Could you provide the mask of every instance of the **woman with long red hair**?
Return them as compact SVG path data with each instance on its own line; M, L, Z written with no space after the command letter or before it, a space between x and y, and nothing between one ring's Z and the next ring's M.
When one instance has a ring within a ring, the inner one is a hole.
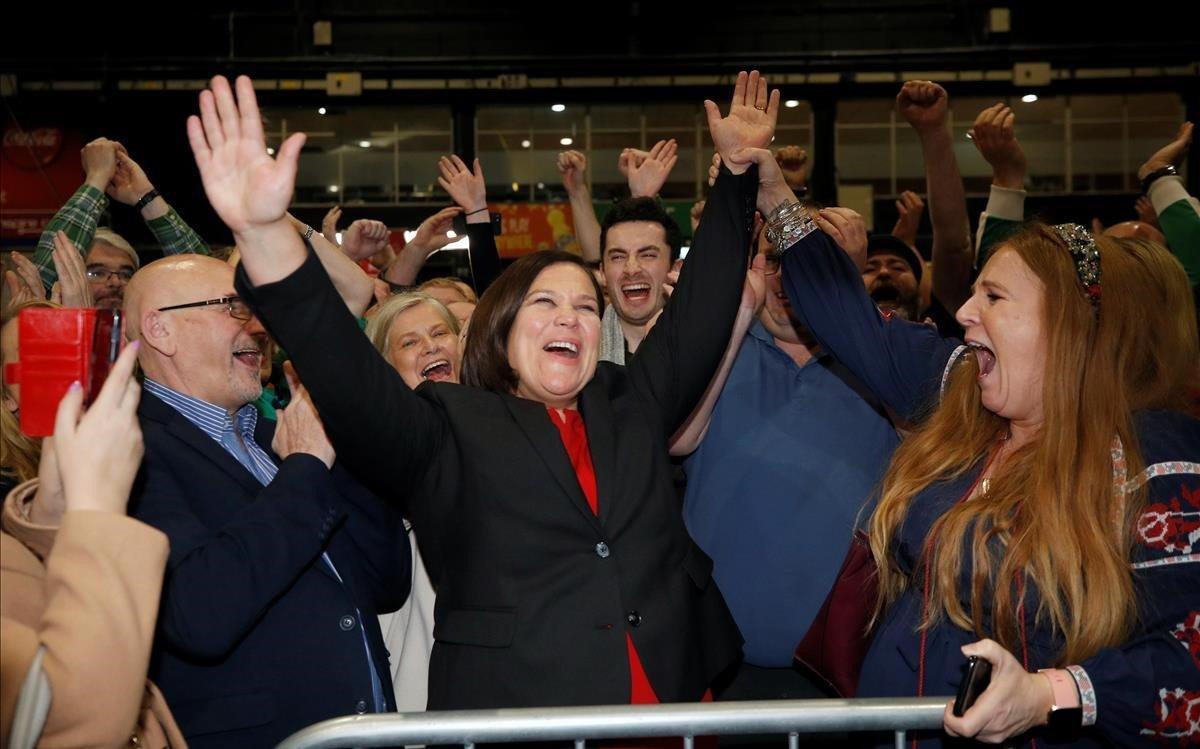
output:
M858 696L953 695L970 654L992 664L991 684L961 718L946 707L945 732L986 742L1047 740L1127 745L1200 742L1200 422L1183 413L1200 369L1195 309L1184 269L1163 247L1145 241L1093 238L1081 227L1032 225L1007 240L990 258L956 318L966 331L965 343L941 338L933 328L881 315L865 294L857 271L837 246L866 233L858 216L841 208L822 211L810 222L791 208L792 197L764 154L756 155L761 179L780 207L767 221L784 250L784 283L794 308L821 344L915 428L893 457L870 521L871 548L880 576L873 640L862 667Z

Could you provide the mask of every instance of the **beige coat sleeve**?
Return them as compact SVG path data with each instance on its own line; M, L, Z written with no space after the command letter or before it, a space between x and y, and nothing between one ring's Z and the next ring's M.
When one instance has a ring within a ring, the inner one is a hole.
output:
M23 619L20 612L3 612L3 662L2 737L6 743L16 696L9 686L19 685L38 645L46 647L43 665L53 693L52 705L39 747L126 747L137 724L146 687L146 676L168 547L166 535L129 517L97 511L67 511L46 562L44 583L45 607L36 622ZM6 562L5 577L11 572Z

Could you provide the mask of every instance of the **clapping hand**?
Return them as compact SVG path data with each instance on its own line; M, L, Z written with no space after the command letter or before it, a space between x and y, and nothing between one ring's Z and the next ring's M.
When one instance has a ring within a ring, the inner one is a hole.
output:
M82 256L64 232L60 230L55 233L54 238L55 247L52 256L58 279L53 285L50 300L69 308L89 308L94 306L94 299L91 287L86 275L86 267Z
M13 270L5 271L5 282L10 293L9 310L14 309L22 304L35 300L42 300L46 298L43 284L36 265L19 252L11 252L10 256L13 266Z
M98 138L86 144L81 151L81 164L84 171L86 183L99 190L106 191L117 170L117 151L120 144L106 138Z
M619 157L619 165L626 174L632 197L656 197L678 160L677 154L678 144L674 139L658 141L644 157L640 158L629 148Z
M133 206L154 188L141 166L131 157L123 146L116 144L116 169L106 191L111 198L125 205Z
M307 391L301 383L290 361L284 363L284 371L292 397L286 408L277 412L277 425L271 448L282 459L300 453L312 455L320 460L330 469L336 458L336 453L326 434L323 424Z

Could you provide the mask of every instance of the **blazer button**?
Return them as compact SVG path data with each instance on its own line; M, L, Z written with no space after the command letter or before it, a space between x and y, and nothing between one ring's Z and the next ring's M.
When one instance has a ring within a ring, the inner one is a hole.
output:
M627 623L632 627L638 627L642 620L640 615L636 610L628 612L626 619Z
M355 712L358 714L366 714L368 705L365 700L359 699L355 704Z
M339 621L340 628L344 631L349 631L355 628L356 622L355 617L348 615L344 615Z
M602 559L608 558L610 555L610 550L608 546L605 542L600 542L595 545L595 552L598 557Z

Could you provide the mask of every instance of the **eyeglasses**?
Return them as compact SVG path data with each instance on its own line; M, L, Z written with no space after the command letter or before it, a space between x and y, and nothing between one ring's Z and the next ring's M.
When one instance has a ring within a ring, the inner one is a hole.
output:
M251 319L253 313L246 303L238 296L230 296L176 305L159 308L158 312L192 308L222 305L226 307L226 311L232 318L243 321Z
M133 269L123 268L116 270L112 270L102 267L94 267L86 269L86 274L89 280L108 282L114 275L124 282L128 282L134 273Z
M764 276L774 276L779 274L781 266L782 253L773 249L764 253L765 259Z

